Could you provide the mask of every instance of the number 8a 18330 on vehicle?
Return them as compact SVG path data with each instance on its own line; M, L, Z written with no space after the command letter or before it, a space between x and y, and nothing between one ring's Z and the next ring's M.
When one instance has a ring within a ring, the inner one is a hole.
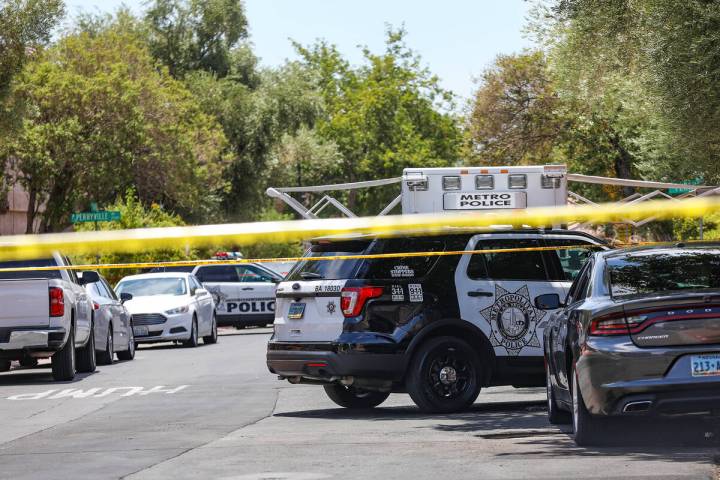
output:
M604 248L602 242L588 235L562 230L507 231L457 233L449 229L447 234L432 236L413 236L385 239L366 236L321 239L313 242L305 260L300 261L276 290L277 304L273 336L268 344L267 361L270 371L293 383L322 384L328 396L339 405L350 408L367 408L379 405L393 392L407 392L422 411L447 412L462 410L474 402L482 387L494 385L543 386L545 381L541 340L547 312L534 307L535 296L551 293L565 295L574 275L579 271L591 249ZM458 251L487 250L481 254L411 256L404 253ZM392 253L398 257L322 260L326 256L381 254ZM556 245L578 247L559 250L531 249ZM515 246L529 251L503 252Z
M682 246L646 248L595 254L577 278L563 304L553 295L540 298L538 302L551 309L562 307L552 318L544 335L547 367L547 394L550 423L572 422L577 444L588 445L606 440L608 418L647 416L717 415L720 411L720 245L695 245L691 247Z

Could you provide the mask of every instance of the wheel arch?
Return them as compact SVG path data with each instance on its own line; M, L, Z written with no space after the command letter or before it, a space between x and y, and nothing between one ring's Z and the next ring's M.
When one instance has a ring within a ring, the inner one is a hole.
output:
M412 357L421 345L430 339L442 336L449 336L459 338L470 343L471 346L475 348L480 355L483 362L484 370L483 378L481 378L481 385L485 386L489 385L495 368L496 360L494 350L485 334L476 326L470 322L459 319L443 319L425 327L421 332L412 339L406 351L408 360L408 364Z

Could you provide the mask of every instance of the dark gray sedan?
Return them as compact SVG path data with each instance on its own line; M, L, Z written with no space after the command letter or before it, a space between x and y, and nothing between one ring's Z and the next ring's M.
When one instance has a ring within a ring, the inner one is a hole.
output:
M536 307L548 309L563 308L550 321L544 332L549 418L552 423L573 423L576 443L586 445L596 442L603 433L604 422L607 417L656 415L717 414L720 407L720 245L658 247L594 253L574 282L564 303L555 294L536 298Z
M93 300L94 312L94 327L96 354L99 364L112 364L116 355L121 360L133 360L135 355L136 343L134 339L131 314L124 305L124 301L132 298L129 294L121 300L103 277L100 274L100 281L86 284L85 287Z

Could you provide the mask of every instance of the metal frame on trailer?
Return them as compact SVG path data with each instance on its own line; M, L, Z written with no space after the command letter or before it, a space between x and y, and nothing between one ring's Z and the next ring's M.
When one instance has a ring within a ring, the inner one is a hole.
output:
M282 200L305 219L316 219L326 207L332 206L344 216L349 217L358 216L341 202L327 192L358 190L401 183L403 177L395 177L386 179L348 183L302 187L268 188L266 192L270 197ZM685 199L715 195L720 195L720 186L693 185L674 183L623 179L575 174L567 174L568 182L651 189L649 193L641 194L637 192L618 201L623 204L635 204L651 200L660 197L679 202ZM299 201L291 196L292 193L311 194L322 194L322 197L309 208ZM568 191L568 204L575 205L596 205L598 204L572 191ZM635 227L639 227L653 221L655 216L639 220L625 219L622 223ZM378 215L388 215L401 201L401 195L397 195ZM678 196L672 196L664 190L679 189L688 191ZM569 225L569 229L580 229L585 228L590 224L586 222Z

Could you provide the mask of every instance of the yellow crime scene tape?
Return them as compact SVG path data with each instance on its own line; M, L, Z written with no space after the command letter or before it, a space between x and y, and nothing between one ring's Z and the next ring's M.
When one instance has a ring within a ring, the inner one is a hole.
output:
M398 236L406 234L440 234L496 227L500 225L539 227L576 222L606 223L647 216L660 220L684 217L700 217L720 211L720 198L696 198L681 202L663 201L651 201L640 204L613 204L535 208L502 212L423 214L354 218L282 221L213 225L63 233L0 237L0 260L20 260L47 257L57 250L67 255L93 255L97 253L123 252L130 253L168 248L213 246L219 244L246 245L256 243L282 243L337 235L366 234L378 236ZM105 265L104 268L151 268L155 266L178 266L216 263L205 261ZM377 254L392 256L427 256L431 254L445 255L471 253L472 252L417 252L397 254ZM257 259L218 261L224 263L235 263L295 261L299 258L284 259ZM83 265L71 267L77 269L91 267L99 269L100 265ZM560 247L547 247L556 250Z

